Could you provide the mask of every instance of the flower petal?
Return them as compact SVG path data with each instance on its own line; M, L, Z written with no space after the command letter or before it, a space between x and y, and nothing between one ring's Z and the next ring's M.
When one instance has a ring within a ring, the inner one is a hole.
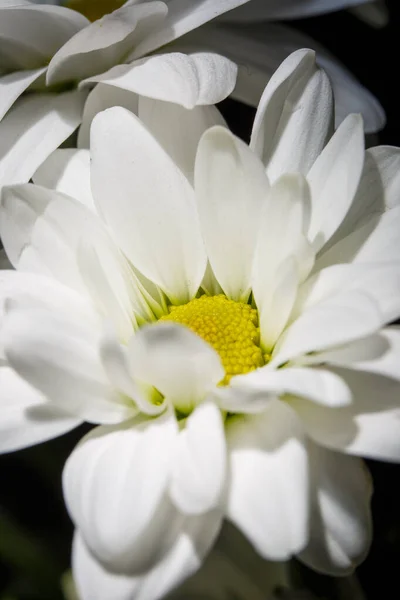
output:
M162 288L174 303L184 303L193 298L199 287L206 268L206 257L201 236L192 189L183 174L134 114L117 107L96 116L92 126L92 187L96 203L101 213L113 232L118 244L135 266L148 278Z
M85 598L96 598L96 600L108 600L112 597L121 600L131 600L134 596L135 600L159 600L199 568L204 558L213 544L221 526L222 517L219 512L214 511L205 515L193 517L187 517L180 532L171 548L165 555L153 568L141 574L125 575L111 572L94 559L85 545L81 536L76 532L73 549L73 572L79 593Z
M122 427L105 427L97 428L88 434L75 449L66 462L63 475L63 486L65 499L71 518L80 531L91 552L110 569L120 572L148 569L169 550L181 528L183 517L179 516L165 496L171 469L171 456L178 430L176 419L171 411L155 419L145 420L139 418L129 421Z
M31 446L45 441L66 433L82 422L56 406L46 402L41 394L22 379L9 366L0 366L0 453L10 452Z
M292 554L300 551L306 545L308 537L308 477L307 454L300 425L294 414L282 403L277 401L270 404L263 414L244 418L233 419L227 430L231 477L228 504L228 518L234 522L250 540L258 552L265 558L275 560L287 560Z
M42 67L43 68L25 71L19 71L0 76L0 122L9 109L24 91L37 79L45 72L46 68Z
M152 35L147 37L140 43L136 47L130 58L134 58L146 55L193 30L223 14L249 1L247 0L219 0L217 5L214 0L204 0L200 3L193 4L192 0L168 0L168 14L162 25L157 32L152 32Z
M362 118L357 115L349 115L341 125L317 159L308 174L307 178L310 186L312 207L308 237L317 251L329 240L338 228L348 212L353 201L360 181L364 162L364 136Z
M224 427L222 418L219 408L211 402L205 402L197 407L193 413L186 419L185 428L179 434L175 451L171 479L170 495L175 505L185 514L192 514L205 513L221 504L225 481L226 471L226 452Z
M331 134L333 113L333 99L328 77L315 63L315 53L310 50L299 50L289 56L279 67L270 80L260 100L254 122L250 146L257 152L265 166L268 177L273 182L284 173L295 172L307 173L325 145Z
M311 479L310 539L308 545L299 556L300 560L313 569L320 572L335 576L351 573L367 554L371 540L371 516L369 507L372 490L371 480L368 471L361 460L329 451L310 443L309 448Z
M116 393L108 382L100 361L98 347L98 334L92 324L82 320L82 316L77 310L69 315L56 314L42 308L21 308L17 306L11 308L4 321L2 332L5 356L11 367L22 377L56 405L62 409L94 423L116 423L126 419L136 412L134 404Z
M235 86L236 81L237 67L231 60L217 54L204 52L189 55L175 52L142 58L127 65L119 65L115 66L105 73L85 80L81 85L101 83L118 87L151 98L176 103L190 110L198 105L210 105L220 102L230 94Z
M90 185L90 155L89 151L83 149L79 150L67 148L69 149L56 149L45 161L34 174L32 178L35 184L55 190L78 200L89 209L95 212L94 203Z
M43 161L63 142L72 134L79 124L86 94L82 92L73 91L60 94L36 94L32 96L27 96L19 100L0 123L0 185L28 182Z
M269 186L262 164L244 143L224 128L214 127L205 133L200 142L195 165L195 188L203 235L210 263L217 279L227 296L235 300L247 301L251 286L251 270L260 217L263 204L266 200Z
M189 413L225 376L220 357L212 347L187 328L176 324L164 322L141 328L132 339L129 347L132 372L135 378L153 386L160 392L180 410L184 413Z
M277 366L305 354L315 352L338 345L347 343L375 332L382 324L383 319L376 302L367 294L356 291L349 291L341 294L337 294L303 312L289 327L283 334L274 350L271 366Z
M307 400L291 399L290 403L302 420L309 435L315 442L326 447L348 453L388 461L400 461L400 380L392 376L373 372L374 360L369 370L368 363L359 365L359 371L356 364L350 363L349 368L337 367L330 369L349 386L353 399L352 404L345 407L331 408L310 404ZM380 360L398 361L398 341L397 348L387 350L389 357Z
M135 43L139 43L153 28L157 28L164 19L168 10L164 2L155 1L141 4L128 4L88 25L68 40L53 57L49 64L47 74L47 84L52 85L62 81L71 80L75 81L104 72L115 64L123 61Z
M251 2L223 16L223 20L242 23L263 20L276 20L301 18L322 13L333 11L337 11L352 5L370 1L371 0L303 0L299 3L298 0L268 0L268 4L263 0L253 0Z
M195 159L199 142L201 137L206 130L215 125L226 126L225 121L215 106L197 106L189 111L178 104L160 101L140 96L138 115L141 120L173 160L193 186Z

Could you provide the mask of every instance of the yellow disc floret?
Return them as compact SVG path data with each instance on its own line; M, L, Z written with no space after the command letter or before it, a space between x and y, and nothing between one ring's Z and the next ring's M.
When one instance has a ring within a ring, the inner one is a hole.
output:
M69 0L66 4L67 7L73 9L87 17L91 21L98 20L106 14L110 13L119 8L124 4L125 0Z
M223 295L211 296L204 295L184 305L170 307L170 314L163 316L160 320L172 321L186 326L210 344L220 355L226 374L222 383L227 384L233 375L244 374L254 370L264 364L263 353L259 346L258 312L247 304L230 300Z

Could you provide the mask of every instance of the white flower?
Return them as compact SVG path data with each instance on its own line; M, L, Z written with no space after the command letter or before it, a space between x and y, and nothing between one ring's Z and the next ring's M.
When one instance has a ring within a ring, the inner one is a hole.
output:
M82 600L155 600L199 567L218 535L224 517L236 524L264 559L285 560L294 555L317 570L333 574L350 572L366 554L370 540L370 480L360 455L391 461L400 459L399 372L400 335L398 328L384 326L400 315L399 206L399 149L380 147L364 152L362 120L352 114L332 136L332 96L327 76L316 67L313 52L300 50L289 57L272 78L258 107L250 148L220 125L203 134L196 156L194 186L138 118L121 107L98 113L91 128L91 207L59 192L30 184L4 189L0 220L0 231L9 260L17 271L1 271L1 447L4 452L54 436L83 419L100 425L81 441L68 460L64 472L64 492L69 512L77 528L73 554L74 573ZM64 172L63 186L90 194L84 165L73 158Z
M133 93L137 99L137 95L180 104L189 109L199 105L213 104L225 98L233 89L236 79L236 66L229 60L209 52L194 53L190 56L177 52L147 56L156 50L220 14L242 4L249 0L212 0L173 2L128 0L123 6L92 23L80 13L65 7L46 4L33 4L25 0L14 0L0 6L0 185L26 182L45 159L70 136L79 125L88 91L99 81ZM119 2L107 2L111 8Z

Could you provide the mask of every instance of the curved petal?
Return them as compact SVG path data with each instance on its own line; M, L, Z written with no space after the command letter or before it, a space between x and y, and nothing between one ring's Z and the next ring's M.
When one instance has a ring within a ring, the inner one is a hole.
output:
M220 357L212 347L187 328L176 324L164 322L141 328L131 340L129 350L131 364L133 376L137 379L153 386L158 390L183 413L188 413L225 377Z
M206 267L206 258L192 190L186 178L136 116L121 108L116 107L96 116L92 126L92 188L97 206L113 232L118 244L135 266L148 278L162 288L174 303L185 303L194 297L201 283Z
M57 149L52 153L32 176L33 182L38 185L60 192L78 200L89 209L95 212L94 201L91 191L90 180L90 155L89 151L83 149L79 150L67 148L69 149Z
M137 94L159 100L177 103L187 109L191 109L198 105L208 105L215 104L223 100L232 92L236 82L237 67L233 62L226 58L217 54L204 52L189 55L175 52L142 58L129 64L115 66L105 73L85 80L81 85L101 83L118 87Z
M354 569L365 557L368 551L372 536L370 502L372 491L371 479L366 467L360 459L346 456L320 448L309 442L308 448L310 460L311 484L310 539L306 548L299 554L299 559L314 570L330 575L336 576L351 573Z
M73 133L80 123L86 93L74 91L60 94L37 94L21 98L7 114L0 123L0 186L15 183L25 183L29 180L43 161L63 142Z
M264 20L274 20L303 18L309 16L332 11L337 11L359 3L368 2L371 0L299 0L269 0L266 3L265 0L252 0L251 2L227 14L222 17L225 21L243 23Z
M182 526L183 517L178 514L165 496L165 491L170 477L172 451L178 431L175 415L167 411L164 415L150 420L137 419L126 423L123 427L107 427L97 428L88 434L75 449L66 462L63 475L63 485L65 500L72 519L93 554L112 570L126 572L151 568L171 547Z
M223 420L219 408L211 402L205 402L197 407L186 421L184 430L179 433L175 450L171 478L170 495L175 505L185 514L193 514L204 513L221 505L224 488L226 473L226 456L225 437Z
M400 383L397 376L372 372L374 360L371 365L361 363L358 371L357 364L350 363L349 368L337 367L330 369L335 373L349 386L354 401L347 407L331 408L310 404L307 400L291 399L290 403L302 420L309 435L317 443L326 447L348 453L388 461L400 461ZM389 357L383 360L399 361L398 342L397 348L387 350Z
M308 540L308 476L307 453L299 423L293 412L280 402L276 401L271 403L262 415L251 416L234 420L227 424L228 451L230 455L230 466L231 476L227 512L228 518L234 522L250 540L258 552L265 558L275 560L286 560L293 554L303 549Z
M333 102L331 89L328 77L315 63L315 53L310 50L299 50L289 56L279 67L270 80L264 91L259 103L253 126L250 147L256 151L265 165L268 177L273 182L284 173L293 172L307 173L321 152L332 132Z
M400 204L400 149L392 146L378 146L367 149L367 154L373 159L379 174L378 176L380 180L383 196L384 208L389 209L394 208Z
M143 56L161 47L208 22L223 14L249 1L250 0L219 0L217 5L214 0L203 0L194 4L191 0L168 0L168 15L160 28L155 32L141 41L130 56L131 59Z
M211 265L219 284L229 298L240 301L247 301L251 286L251 270L262 207L266 200L269 187L261 162L244 143L224 128L214 127L205 133L200 142L195 165L195 189L203 236Z
M87 19L77 12L60 6L38 5L20 2L18 6L3 7L4 1L0 10L0 45L2 49L2 59L5 63L1 65L6 71L35 68L44 66L52 55L75 34L89 23Z
M0 453L11 452L43 442L63 434L80 425L81 421L77 419L53 404L47 403L42 395L21 378L9 366L0 366Z
M168 10L164 2L155 1L136 5L129 4L93 22L70 38L53 57L49 64L47 74L47 84L52 85L59 82L69 80L77 81L106 71L114 65L124 61L135 42L138 43L147 36L149 31L158 27L165 18Z
M88 322L84 320L77 310L69 315L56 314L42 308L21 308L17 306L9 310L2 329L2 337L6 359L12 368L24 379L60 408L83 419L96 423L118 423L130 417L136 412L134 404L117 393L108 382L100 361L98 346L98 336Z
M197 517L186 517L180 532L171 548L153 568L140 574L126 575L111 572L93 558L79 533L75 534L73 550L73 572L79 593L85 598L96 598L96 600L108 600L112 597L121 600L149 600L161 600L170 590L174 588L198 569L216 539L221 525L222 515L216 511Z
M37 69L24 71L19 71L0 76L0 121L14 103L25 90L45 72L46 67Z
M311 191L311 201L312 207L308 238L317 252L329 240L341 224L350 208L355 196L360 181L364 163L364 135L362 119L359 115L350 115L340 126L314 163L307 176Z

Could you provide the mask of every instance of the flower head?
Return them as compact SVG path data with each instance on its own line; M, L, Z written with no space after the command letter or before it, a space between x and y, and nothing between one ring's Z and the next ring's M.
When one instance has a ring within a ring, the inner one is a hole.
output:
M211 127L200 139L194 166L194 184L140 120L124 108L112 108L96 115L91 128L91 198L88 206L58 191L31 184L7 188L3 194L0 227L8 257L18 272L1 272L4 312L1 336L4 365L0 369L6 383L0 402L10 411L9 390L19 390L21 405L1 421L13 429L12 443L3 442L4 449L54 435L78 418L100 425L81 441L68 460L64 472L64 495L77 531L74 548L75 575L82 598L156 599L197 568L215 541L224 517L237 525L264 559L285 560L294 555L318 570L330 573L349 572L366 554L370 538L370 479L359 455L398 461L400 455L398 354L400 345L399 329L384 326L400 314L400 263L398 259L398 150L381 147L365 153L361 117L352 115L332 133L332 97L327 76L316 67L312 51L298 51L284 62L265 90L255 120L250 148L222 126ZM69 167L69 192L87 187L88 171Z

